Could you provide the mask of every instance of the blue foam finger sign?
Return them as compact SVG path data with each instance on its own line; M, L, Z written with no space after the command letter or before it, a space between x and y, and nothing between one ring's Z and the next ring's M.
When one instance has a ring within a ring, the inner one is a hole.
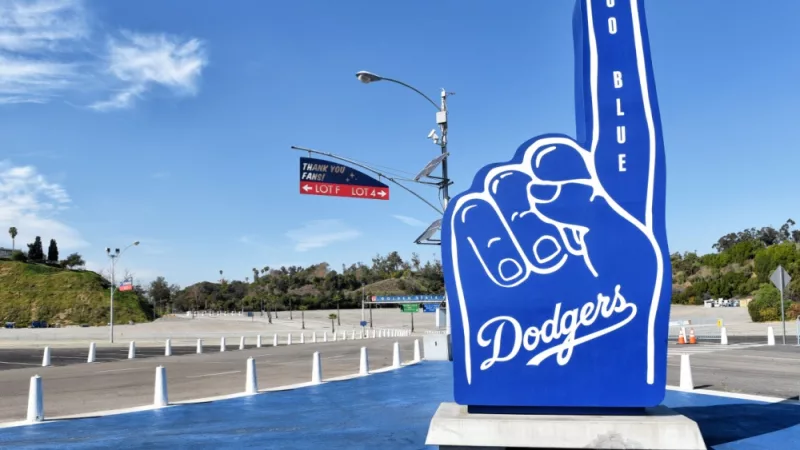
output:
M511 161L488 165L477 173L470 189L450 201L442 223L442 247L447 293L450 300L455 400L460 404L479 406L582 407L645 407L658 405L664 397L666 382L666 356L671 276L665 226L665 159L642 0L577 0L574 17L577 139L555 134L536 137L520 145Z

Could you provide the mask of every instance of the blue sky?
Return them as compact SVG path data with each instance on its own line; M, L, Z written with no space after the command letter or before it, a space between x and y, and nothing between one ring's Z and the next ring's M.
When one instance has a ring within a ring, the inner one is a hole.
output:
M485 164L508 159L524 140L549 131L574 135L571 1L422 1L389 2L323 1L149 1L7 0L0 7L0 227L19 227L18 246L38 236L58 239L63 254L78 250L93 270L106 268L104 247L122 247L137 239L143 244L126 253L119 268L146 282L160 274L184 286L198 281L249 276L252 267L329 262L334 268L394 250L430 259L438 248L411 243L437 213L395 187L389 202L302 196L298 192L298 154L290 145L312 147L399 170L415 173L439 151L425 136L435 125L433 108L414 93L391 83L360 84L353 75L360 69L407 81L437 99L440 87L457 93L449 99L451 170L454 194L468 187L474 172ZM697 250L705 253L720 235L747 227L782 224L789 217L800 220L800 203L793 195L800 153L794 149L800 99L800 35L795 31L800 1L772 0L766 8L744 0L647 1L647 16L667 154L668 186L668 231L671 251ZM435 190L420 188L433 201Z

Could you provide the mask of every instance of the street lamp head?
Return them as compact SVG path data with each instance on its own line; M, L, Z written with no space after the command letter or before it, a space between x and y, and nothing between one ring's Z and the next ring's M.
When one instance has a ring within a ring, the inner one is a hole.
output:
M360 71L356 73L357 79L363 83L367 84L373 82L379 81L383 79L383 78L377 75L370 72L364 71Z
M106 250L107 254L110 254L111 250L111 249L107 247Z
M120 250L121 249L117 248L116 247L115 252L118 256L120 254Z
M135 246L138 246L140 243L140 241L136 241L132 244Z

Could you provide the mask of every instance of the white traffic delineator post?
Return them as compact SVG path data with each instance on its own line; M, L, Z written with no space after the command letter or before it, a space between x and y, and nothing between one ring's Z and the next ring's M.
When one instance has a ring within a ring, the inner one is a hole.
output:
M170 339L166 339L165 348L165 356L171 356L172 354L171 340Z
M399 343L395 342L393 346L393 360L392 367L395 368L399 368L400 366L400 356Z
M373 329L372 332L372 337L373 339L376 338L376 330Z
M43 367L47 367L51 365L51 351L49 346L48 346L44 348L42 361L42 365Z
M304 344L305 342L304 337L304 333L301 333L300 338L300 344Z
M351 333L350 339L353 340L355 339L355 330L352 330Z
M260 334L258 336L257 334L257 339L256 346L257 348L261 348L262 346L262 338Z
M691 368L690 363L690 354L681 354L680 371L680 375L679 388L682 390L690 391L694 389L694 385L693 381Z
M334 330L332 333L332 341L337 341L337 334Z
M322 379L322 372L321 365L320 356L319 352L314 352L312 362L312 377L311 382L315 384L320 384Z
M414 357L413 361L416 362L420 362L421 360L420 344L418 339L415 339L414 344Z
M245 348L245 337L243 336L242 335L240 339L239 350L244 350Z
M292 337L291 333L288 333L287 338L287 345L291 345L292 343Z
M196 349L196 353L198 354L202 354L203 352L203 343L202 339L197 339Z
M362 347L360 353L360 364L359 375L364 376L368 375L369 373L368 352L366 347Z
M316 332L312 332L312 343L316 343L317 341L317 339Z
M278 338L277 334L274 334L273 339L273 346L276 347L278 346Z
M258 394L258 389L257 374L256 370L255 361L253 357L249 357L247 361L246 380L246 387L245 392L250 395Z
M29 397L27 413L27 422L32 423L40 422L44 420L44 412L43 397L42 380L39 374L31 377L29 392Z
M135 341L131 341L129 344L128 357L128 359L134 359L136 356L136 348Z
M346 331L342 331L342 340L347 340Z
M220 340L220 352L225 352L226 350L226 343L224 335Z
M328 342L328 340L327 331L324 331L323 334L323 342Z
M167 379L166 374L166 369L162 366L157 366L155 374L154 399L154 407L164 407L168 405Z
M721 335L720 336L720 344L723 345L728 345L728 339L726 327L721 327L720 330Z
M767 345L775 345L775 340L773 327L769 326L767 330L767 337L768 341Z
M94 363L96 360L96 346L95 342L91 342L90 344L88 357L87 359L87 363Z

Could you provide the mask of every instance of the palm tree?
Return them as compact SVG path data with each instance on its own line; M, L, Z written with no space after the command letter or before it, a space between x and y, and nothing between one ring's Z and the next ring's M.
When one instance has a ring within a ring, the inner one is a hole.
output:
M329 313L328 319L331 320L332 328L332 332L335 332L334 320L338 319L337 318L337 314L331 313L330 315Z
M301 311L301 316L302 324L301 329L305 329L304 316L304 311L308 309L309 308L305 305L301 305L297 308Z
M15 249L15 239L18 234L18 232L17 228L12 226L12 227L9 228L9 231L8 231L12 239L12 251L16 250Z

